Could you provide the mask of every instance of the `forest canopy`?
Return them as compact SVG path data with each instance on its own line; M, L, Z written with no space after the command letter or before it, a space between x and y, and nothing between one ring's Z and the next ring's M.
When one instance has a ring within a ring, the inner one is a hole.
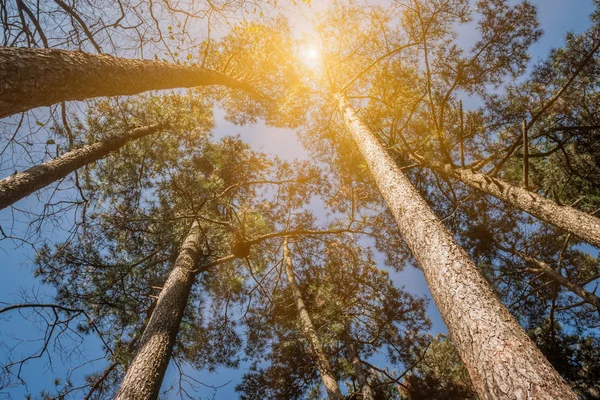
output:
M9 398L50 399L128 399L195 398L376 400L401 399L600 399L600 121L600 2L568 7L581 16L577 25L548 23L553 6L545 1L394 0L389 2L256 0L178 1L7 0L0 3L0 248L4 255L0 302L0 395Z

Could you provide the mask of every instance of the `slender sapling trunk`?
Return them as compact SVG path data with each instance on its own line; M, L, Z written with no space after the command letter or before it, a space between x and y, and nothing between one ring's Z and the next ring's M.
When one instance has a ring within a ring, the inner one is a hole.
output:
M328 359L324 351L305 304L301 293L295 278L292 261L289 251L288 243L286 238L284 244L284 262L288 282L291 288L298 311L300 324L306 338L309 343L328 396L329 400L341 400L344 398L337 382L334 376Z

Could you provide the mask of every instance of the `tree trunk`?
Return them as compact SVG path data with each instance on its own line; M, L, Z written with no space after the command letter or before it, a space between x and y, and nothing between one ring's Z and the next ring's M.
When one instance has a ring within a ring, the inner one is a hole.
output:
M68 152L43 164L35 166L23 172L16 173L0 181L0 210L5 208L34 192L62 178L84 166L100 159L131 141L154 133L161 129L164 125L156 124L149 126L137 128L124 134Z
M424 274L434 300L448 329L451 340L455 343L481 399L573 399L577 399L576 395L572 392L496 296L478 269L431 209L374 136L360 120L345 98L338 94L339 107L347 128L367 162L372 175L396 220L399 229L421 268Z
M305 305L294 275L293 266L286 237L284 244L284 259L287 278L293 293L294 299L298 310L300 323L306 339L308 340L327 393L330 400L342 400L343 396L341 392L338 384L334 376L328 359L324 351Z
M460 181L474 188L504 201L514 207L524 211L542 220L577 236L600 249L600 219L568 206L560 205L533 192L513 185L467 168L454 168L449 165L427 160L418 160L411 158L420 164L430 169Z
M251 86L221 73L196 66L187 66L159 61L126 59L105 55L88 54L83 52L51 49L37 49L0 47L0 118L41 106L48 106L62 101L81 100L102 96L131 95L151 90L183 88L212 85L221 85L243 90L259 98L264 97Z
M172 270L158 298L155 309L142 336L137 353L126 373L115 399L122 400L132 400L157 399L164 376L168 365L179 328L197 272L196 266L200 255L201 237L198 223L194 222L185 240Z
M374 400L374 395L371 387L368 382L367 378L362 366L359 354L354 341L350 336L347 330L343 332L343 336L342 338L351 358L351 362L353 366L355 376L359 385L363 400Z

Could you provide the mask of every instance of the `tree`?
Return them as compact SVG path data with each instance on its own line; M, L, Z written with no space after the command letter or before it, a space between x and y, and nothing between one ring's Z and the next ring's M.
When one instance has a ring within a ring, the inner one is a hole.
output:
M291 257L289 254L290 250L286 239L283 244L285 270L288 282L294 297L298 313L298 318L305 337L310 344L312 352L328 395L328 399L341 400L343 396L331 369L331 366L318 337L296 281Z
M125 374L120 397L158 397L166 365L175 365L185 383L181 364L210 370L220 365L236 366L240 359L242 322L248 335L247 357L256 361L239 388L246 398L320 396L319 375L332 383L334 397L340 397L337 381L347 384L349 398L397 399L400 386L412 397L474 396L452 346L440 338L429 352L420 331L425 325L422 304L390 284L385 273L377 270L359 238L368 237L396 270L416 262L421 266L480 397L575 398L552 367L582 396L597 396L593 328L599 324L598 299L590 284L599 281L598 263L578 238L597 244L598 170L596 135L596 31L570 36L567 45L533 68L530 78L523 80L529 46L540 36L534 7L529 2L479 1L474 22L481 37L467 50L456 41L456 27L471 20L472 8L467 0L401 0L388 9L335 4L319 28L323 43L321 82L307 90L306 76L315 77L297 64L287 24L282 19L264 24L244 22L218 41L211 39L211 21L248 8L249 3L224 1L185 10L172 1L133 4L120 0L114 14L82 1L36 3L18 0L0 8L4 44L84 49L142 58L155 53L157 61L151 62L34 49L6 50L12 54L43 52L94 64L98 60L164 75L180 70L191 86L204 71L215 71L218 79L236 78L248 91L228 94L215 87L196 89L186 95L102 100L82 124L76 116L67 119L64 101L54 127L61 142L56 151L58 164L66 141L71 151L86 143L107 144L106 138L120 137L117 152L75 171L74 197L81 198L82 222L64 244L44 247L38 254L39 275L58 292L52 303L15 304L0 311L29 310L49 316L41 355L58 327L67 332L79 320L78 333L99 335L106 347L107 368L88 377L80 388L57 385L57 397L89 388L88 397L112 397ZM273 126L297 126L309 105L313 114L304 138L327 169L318 171L305 163L284 163L252 151L236 138L210 143L207 132L212 124L205 99L225 106L228 120L241 124L263 118ZM126 144L126 135L133 128L166 123L172 135L150 135ZM295 271L287 271L288 284L282 283L283 267L279 238L289 238ZM103 90L142 90L149 84L138 79L119 81L119 89L98 85ZM464 112L460 99L467 95L485 102L485 108ZM372 358L383 350L400 373L376 365ZM207 17L208 35L197 34L187 23L200 20L198 12ZM306 209L314 202L326 204L326 223ZM24 144L17 136L26 115L20 115L7 143ZM299 328L294 300L304 302L304 336ZM516 321L527 329L543 351L538 351ZM28 361L7 364L6 375ZM173 64L157 62L166 50ZM43 159L51 156L46 144Z
M582 100L575 93L589 91L593 83L594 57L600 45L596 39L595 26L578 38L571 37L567 56L558 56L562 51L552 55L553 60L538 64L526 83L507 87L506 95L486 95L485 86L493 81L500 82L504 73L519 74L527 55L522 51L537 35L535 30L525 33L519 31L525 24L534 25L526 6L512 11L498 3L486 18L495 20L480 23L484 38L471 49L467 57L462 56L463 50L451 57L433 52L431 58L434 72L426 74L426 84L434 85L437 94L426 102L424 98L406 89L407 82L392 78L396 87L393 91L382 87L374 89L379 102L370 105L369 123L383 130L382 139L406 160L431 169L447 178L455 179L502 200L543 220L580 237L592 244L598 246L598 219L584 210L578 210L548 197L550 187L560 183L555 179L551 182L520 187L521 169L539 159L569 149L568 142L580 134L572 132L593 132L594 125L572 120L574 126L564 126ZM530 139L529 147L541 149L536 152L531 151L525 164L514 159L508 164L513 171L506 171L504 180L496 178L509 158L521 147L523 119ZM485 108L467 113L464 123L462 107L455 94L459 90L484 98ZM376 79L388 88L391 84L390 78L407 67L398 64L385 67ZM437 146L417 141L419 135L425 135L430 124L446 132L436 137ZM393 98L393 92L409 91L413 105L407 110ZM502 31L509 25L505 20L519 21L520 28L513 26L512 33ZM378 122L377 118L391 113L392 124ZM499 164L483 172L486 165L496 160ZM485 53L494 46L503 48L488 55ZM553 176L554 172L547 174L538 174L535 179ZM485 67L486 77L482 76L482 60L489 64ZM559 104L570 104L569 110L563 110ZM406 122L400 127L395 123L403 118ZM594 189L588 188L586 196L592 196ZM543 167L536 161L535 170L539 171ZM511 136L512 142L505 145L507 135ZM539 96L543 96L537 104L531 101ZM460 163L455 163L452 158L460 156ZM537 192L542 187L547 187L543 194ZM411 70L411 75L418 79L418 74ZM594 210L594 206L586 205L587 210ZM574 155L568 157L574 164ZM465 164L465 151L469 159ZM504 34L505 39L496 40Z
M267 37L282 46L291 46L290 30L285 21L280 19L263 23L246 23L236 27L220 41L211 42L212 48L204 53L205 59L201 65L176 64L158 61L124 59L106 55L96 55L73 51L48 49L0 48L0 74L11 78L5 80L0 92L3 99L0 103L0 118L37 107L73 100L83 100L100 96L132 95L151 90L155 90L220 85L243 91L247 96L230 96L225 99L230 103L226 108L233 109L242 102L247 107L243 112L239 106L237 112L247 116L264 116L270 123L288 113L292 114L290 121L301 107L303 99L299 96L286 100L290 93L299 94L302 90L302 81L294 65L294 58L287 57L278 49L266 45ZM262 106L251 106L248 97L262 103Z
M275 273L270 281L263 281L263 287L272 292L270 299L254 306L247 320L249 335L246 353L256 361L237 388L243 399L274 398L288 398L292 399L317 396L320 391L319 377L316 372L319 361L313 353L299 316L294 293L296 288L302 297L306 313L310 315L314 332L318 336L324 355L328 360L336 380L346 384L348 399L364 398L365 394L375 399L395 399L394 387L406 372L396 376L396 372L376 367L370 358L385 356L392 365L409 370L421 355L414 349L423 345L427 338L420 332L430 324L425 315L425 301L394 286L386 272L377 269L367 249L357 249L352 245L353 237L340 237L335 240L326 241L293 237L294 251L289 253L294 259L295 284L280 285ZM269 365L262 367L263 360L269 360ZM279 261L273 260L274 269Z
M407 158L448 177L456 179L476 189L496 197L515 207L527 212L543 220L580 237L596 246L600 246L599 233L600 221L592 215L567 206L539 195L526 187L522 188L508 182L493 177L498 173L500 165L496 166L489 175L478 171L493 157L472 161L467 168L457 168L450 159L445 163L432 160L427 156L419 156L415 154L415 150L409 147L402 149ZM554 104L563 96L567 96L577 78L585 71L587 65L593 62L593 57L600 47L600 43L593 40L593 33L591 47L583 57L573 60L573 72L566 71L566 81L557 87L556 92L544 103L537 107L530 120L525 126L527 131L532 131L533 126L543 115L551 110ZM561 148L572 137L564 141L555 139L559 144L547 153L541 151L531 156L535 158L546 155L550 155ZM521 145L519 136L516 143ZM438 108L444 106L443 102ZM460 147L464 146L461 141ZM498 98L493 101L498 102Z
M499 391L499 387L508 387L510 393L529 393L538 398L574 398L572 393L499 300L477 268L432 211L371 133L362 123L344 98L340 96L340 111L343 115L349 130L365 158L374 177L396 220L398 226L425 275L433 297L468 369L480 396L505 396L506 392ZM504 361L498 364L498 353L503 353Z
M116 151L129 142L155 133L169 127L163 124L156 124L148 126L135 128L130 131L104 141L88 145L80 149L73 150L43 164L35 166L23 172L14 174L0 181L0 209L5 208L36 191L45 187L86 165L99 160L112 152Z
M47 106L64 101L81 100L102 96L130 95L152 90L194 87L212 85L221 85L244 90L259 99L265 98L249 84L241 82L223 73L196 66L187 66L156 61L121 59L106 55L95 55L72 51L49 49L0 48L0 75L10 78L5 79L0 94L3 100L0 104L0 118L41 106Z
M130 152L129 156L111 159L108 165L98 165L94 173L85 176L93 195L104 204L110 204L112 209L92 217L98 226L88 225L75 244L60 245L53 251L47 248L39 253L40 274L58 289L58 304L69 304L87 308L103 322L98 321L106 333L119 337L137 335L143 330L140 340L128 339L127 352L109 366L108 373L118 373L137 347L136 355L131 361L117 397L152 398L158 396L162 380L178 337L187 344L186 348L177 350L177 358L192 360L200 366L224 362L235 356L235 348L220 353L201 341L199 327L189 322L200 319L188 308L199 294L194 285L199 274L213 275L211 268L228 261L248 258L252 247L270 239L285 236L339 234L350 229L315 230L298 228L269 233L274 224L261 210L265 200L257 195L260 185L279 185L282 204L273 201L273 206L289 212L294 204L300 206L307 201L314 189L314 180L320 178L314 169L305 164L291 165L270 161L260 154L253 152L239 140L227 138L218 143L211 143L201 136L196 141L182 142L175 135L166 143L161 144L162 153L155 154L151 151ZM140 304L150 304L149 320L140 328L139 313ZM138 173L143 158L154 157L154 165ZM106 174L119 177L117 185L98 186L99 182L107 182ZM239 285L238 278L223 279L230 292ZM140 201L155 191L160 198L155 202ZM149 301L157 287L161 291L156 301ZM219 284L210 284L208 290L218 293ZM287 217L273 208L274 214L285 221ZM193 221L191 228L185 227L186 221ZM218 295L210 301L217 303ZM235 333L230 332L234 344ZM179 251L180 239L184 243ZM306 190L297 184L307 185ZM213 334L216 341L221 336Z
M358 117L346 98L344 91L375 64L370 64L351 79L344 81L345 77L352 76L352 67L340 67L344 54L353 53L353 44L362 40L351 39L349 48L343 54L323 55L328 65L337 65L337 70L324 72L330 77L336 77L329 84L346 128L362 155L405 240L423 271L437 306L469 372L479 395L484 398L519 395L543 398L574 398L574 395L528 337L497 297L479 270L433 212L370 130ZM468 4L464 2L440 3L434 2L406 4L408 38L420 42L428 72L428 53L433 41L443 42L443 38L453 22L465 22L468 15ZM492 35L494 26L506 30L504 25L495 25L492 20L512 15L502 1L481 11L491 20L483 20ZM426 94L432 103L433 94L430 80L426 77ZM525 21L531 18L531 12L524 3L514 10L524 9ZM443 131L439 124L444 120L442 111L436 130L439 138ZM518 48L526 48L532 39L525 37ZM499 65L496 77L512 66ZM426 25L435 27L429 32L418 30ZM334 41L344 34L335 35L323 35ZM494 7L499 7L505 14L493 13ZM406 48L412 43L408 42L396 48ZM481 42L482 55L487 47ZM494 52L500 49L492 46L489 51ZM382 57L389 56L393 52L387 51ZM342 28L334 25L330 31ZM495 79L493 74L488 79Z
M131 363L116 395L115 399L150 399L157 398L163 378L170 360L172 350L196 275L201 252L202 240L199 224L194 222L180 250L172 270L163 286L150 319L139 342L139 346L135 357Z
M208 85L228 82L257 98L249 103L247 96L216 91L199 93L212 99L218 98L228 113L228 118L238 123L254 121L263 116L269 124L280 126L294 126L302 120L303 98L295 98L292 105L285 99L291 93L302 92L303 85L298 79L298 74L292 67L293 59L284 57L271 47L265 46L266 37L284 47L290 45L289 29L283 20L266 23L243 24L219 42L212 43L214 53L206 53L206 63L242 78L244 83L225 74L198 67L175 65L168 66L164 63L140 62L137 67L139 83L144 86L151 82L152 65L171 71L175 80L185 79L186 73L180 68L185 68L201 81ZM3 201L0 206L6 207L18 200L68 175L84 165L96 161L119 148L129 141L154 133L156 129L150 126L146 129L139 129L130 134L131 126L126 124L118 128L125 133L113 135L106 140L81 149L74 150L43 164L13 175L0 182L0 189ZM133 83L131 71L122 70L123 85L115 85L110 65L96 65L100 84L105 89L118 91ZM65 88L63 81L71 82L76 90L95 90L93 84L82 84L83 80L90 81L77 67L75 72L80 78L69 76L69 72L58 67L65 76L58 77L57 84L62 87L55 90L49 84L46 94L53 96ZM158 127L164 128L180 119L186 119L190 116L170 116L157 120ZM70 148L75 140L73 131L81 132L68 126L67 117L63 115L63 126L60 130L68 133ZM61 52L56 49L56 53L76 58L103 57L74 52ZM168 73L157 78L160 82L173 82ZM6 52L34 52L29 49L14 49L6 48ZM32 74L47 82L52 80L40 72ZM23 96L8 96L12 99L23 99ZM21 91L24 86L20 84L16 88ZM23 73L20 68L15 77ZM47 89L34 91L39 94ZM47 143L57 144L53 139ZM211 82L210 76L217 78ZM84 98L92 92L86 92Z
M476 256L477 263L510 309L525 326L539 326L541 319L560 321L575 330L597 326L598 316L595 295L584 288L598 279L597 260L577 237L596 244L595 231L598 221L594 214L598 207L596 185L592 184L598 170L589 140L595 136L596 123L591 98L597 90L597 15L593 15L593 27L580 35L567 35L565 47L553 50L548 58L533 66L533 72L518 84L508 84L505 93L493 94L477 81L467 82L472 88L464 87L465 77L460 74L469 65L462 59L455 63L449 56L433 54L431 81L435 88L432 105L428 105L414 87L420 76L416 71L424 67L413 63L406 58L400 62L392 60L375 72L371 82L378 84L367 93L374 99L361 115L385 146L395 149L394 157L399 166L410 169L412 177L438 214L442 215L463 246ZM458 98L446 95L461 89L472 95L479 95L486 102L484 107L464 114ZM528 161L517 150L523 147L521 128L524 118L529 138ZM481 198L471 191L462 190L461 182L500 199L510 206L506 207L487 196ZM430 129L445 111L444 137L436 138ZM519 210L524 210L546 222L566 230L569 235L522 214ZM522 55L514 54L499 60L522 60ZM525 163L529 165L528 184L524 177ZM445 157L443 146L448 149L450 157ZM419 167L430 168L431 173L422 171ZM508 47L502 54L511 54ZM412 104L402 104L408 98ZM434 198L432 186L438 193Z
M460 181L476 189L505 201L509 204L577 236L600 248L600 220L592 215L563 204L559 204L536 193L479 172L466 168L455 168L448 164L442 164L422 158L410 157L423 166L429 168L446 176Z

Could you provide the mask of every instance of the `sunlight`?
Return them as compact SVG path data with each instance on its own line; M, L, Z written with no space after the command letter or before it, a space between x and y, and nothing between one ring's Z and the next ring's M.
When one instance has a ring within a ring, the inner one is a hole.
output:
M304 51L305 54L304 55L307 60L314 60L318 59L320 54L319 53L318 49L314 46L309 46L311 47L307 47Z
M304 45L300 47L300 58L303 62L307 66L312 69L316 69L320 64L321 59L321 55L319 50L317 46L313 45Z

